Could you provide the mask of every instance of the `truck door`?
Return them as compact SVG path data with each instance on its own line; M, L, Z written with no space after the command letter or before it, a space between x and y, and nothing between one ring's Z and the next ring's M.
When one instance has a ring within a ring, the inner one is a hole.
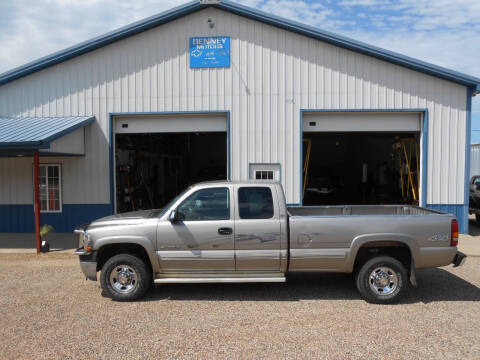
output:
M237 205L235 208L235 245L236 271L280 271L280 260L281 238L280 216L278 206L274 206L274 198L272 195L272 185L259 186L258 184L240 185L235 187L236 193Z
M180 220L175 222L165 221L159 226L158 231L162 238L158 242L157 252L162 270L164 272L220 271L234 271L235 267L234 250L234 226L231 188L219 186L197 190L184 200L175 210Z

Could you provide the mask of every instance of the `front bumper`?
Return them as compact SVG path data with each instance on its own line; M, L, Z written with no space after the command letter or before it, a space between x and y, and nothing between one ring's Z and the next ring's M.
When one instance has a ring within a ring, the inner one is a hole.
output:
M458 251L457 252L452 262L454 265L454 267L456 267L464 265L465 261L467 257L468 256L463 253Z
M80 265L82 271L88 280L97 281L97 269L96 252L91 252L89 253L85 252L83 248L78 248L75 252L76 255L79 255Z

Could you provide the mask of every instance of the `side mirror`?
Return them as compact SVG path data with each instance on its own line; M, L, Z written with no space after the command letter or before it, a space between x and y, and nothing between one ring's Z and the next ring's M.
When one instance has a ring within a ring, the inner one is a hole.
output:
M178 221L177 214L176 210L172 210L170 214L168 219L169 219L170 222L176 222Z
M168 218L170 222L175 223L173 222L178 222L184 220L185 216L180 212L179 212L176 210L172 210Z

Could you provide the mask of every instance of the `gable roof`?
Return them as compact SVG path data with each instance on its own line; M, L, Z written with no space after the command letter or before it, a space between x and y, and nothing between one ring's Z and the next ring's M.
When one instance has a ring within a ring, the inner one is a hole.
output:
M437 77L470 87L475 92L480 92L480 78L475 77L406 56L358 41L315 28L295 21L289 20L255 9L225 0L212 4L203 4L196 0L107 33L44 57L6 72L0 75L0 86L20 78L94 50L115 42L158 26L208 7L212 7L275 26L309 37L402 66Z

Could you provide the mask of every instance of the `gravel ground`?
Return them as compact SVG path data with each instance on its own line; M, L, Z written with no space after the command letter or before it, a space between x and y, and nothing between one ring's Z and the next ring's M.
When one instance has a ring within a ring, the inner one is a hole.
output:
M411 291L401 304L385 306L368 304L359 298L351 277L342 275L297 275L284 284L204 284L187 285L174 284L158 286L142 301L134 303L117 303L103 297L98 283L85 280L80 271L77 258L69 254L50 253L46 255L20 254L0 254L0 267L6 282L0 293L0 358L5 359L99 359L148 359L222 359L321 358L344 359L437 359L480 358L480 258L469 258L464 267L425 270L418 273L419 288Z

